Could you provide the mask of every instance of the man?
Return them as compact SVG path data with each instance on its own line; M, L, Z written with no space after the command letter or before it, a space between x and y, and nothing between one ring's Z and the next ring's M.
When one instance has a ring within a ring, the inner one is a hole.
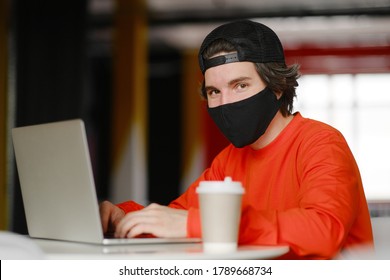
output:
M202 92L207 102L209 114L220 129L232 144L225 148L214 160L209 168L189 187L187 191L167 207L153 204L145 208L131 201L115 205L105 201L101 205L101 214L104 231L114 231L117 237L132 237L146 233L161 237L201 237L198 199L195 190L201 180L222 180L227 176L241 182L246 190L243 200L239 239L239 244L290 245L290 252L287 258L302 258L325 259L336 257L342 250L363 246L372 247L373 240L369 213L358 168L349 147L340 132L325 124L304 118L298 113L292 113L298 75L298 65L286 66L282 45L274 32L262 24L245 20L222 25L211 32L205 39L199 51L199 62L204 78Z

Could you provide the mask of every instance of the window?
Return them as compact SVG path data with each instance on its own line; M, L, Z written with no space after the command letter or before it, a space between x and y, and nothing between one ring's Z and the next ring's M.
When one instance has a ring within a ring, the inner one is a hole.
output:
M319 74L317 75L303 75L299 80L299 86L297 90L297 98L294 109L301 112L303 116L325 122L340 130L348 142L359 166L367 199L372 202L390 201L390 74Z

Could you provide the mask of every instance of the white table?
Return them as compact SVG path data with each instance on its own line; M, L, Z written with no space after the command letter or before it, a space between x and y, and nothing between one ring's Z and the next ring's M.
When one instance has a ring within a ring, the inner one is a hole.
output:
M204 253L202 247L201 243L164 244L114 245L95 245L79 243L60 241L37 239L32 239L41 249L47 259L59 259L63 260L76 259L109 259L113 260L124 259L135 259L139 260L152 259L165 259L163 260L177 259L181 260L188 259L196 259L200 260L205 259L273 259L286 253L290 250L288 246L240 246L236 252L227 254L218 254Z

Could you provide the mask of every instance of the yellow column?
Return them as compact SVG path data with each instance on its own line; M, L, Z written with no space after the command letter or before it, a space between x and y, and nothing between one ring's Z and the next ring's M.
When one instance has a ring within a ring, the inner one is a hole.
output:
M113 176L111 197L113 201L119 201L131 199L142 202L145 198L146 187L147 114L147 57L148 53L147 42L147 13L146 0L116 0L116 10L114 22L114 66L113 70L114 76L113 119L112 141L113 155L112 159L113 167Z
M205 156L204 147L202 139L202 110L201 106L203 106L200 95L201 75L198 64L197 55L197 50L186 50L183 54L183 85L182 108L183 125L182 129L183 133L183 144L182 159L183 165L181 185L181 190L184 191L194 180L198 178L201 173L204 169Z
M8 47L7 38L7 21L8 15L7 13L8 9L6 0L0 0L0 230L5 230L7 227L7 205L8 207L7 198L7 158L7 120L6 116L7 108L7 61L7 45Z

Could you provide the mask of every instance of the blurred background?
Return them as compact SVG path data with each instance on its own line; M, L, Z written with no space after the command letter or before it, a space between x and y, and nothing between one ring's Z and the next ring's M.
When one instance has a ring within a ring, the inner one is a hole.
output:
M85 120L99 201L105 199L117 202L133 199L142 204L153 202L166 204L179 195L210 164L211 160L227 143L210 120L205 109L205 103L199 98L199 86L202 80L197 61L197 51L205 35L218 25L231 20L246 18L261 22L272 28L279 36L284 46L287 63L300 63L302 75L297 92L295 111L299 111L306 117L317 119L333 125L344 134L359 164L372 217L390 215L390 0L182 0L73 0L61 1L39 0L0 0L0 230L5 229L20 233L27 233L23 206L9 129L14 127L77 118Z

